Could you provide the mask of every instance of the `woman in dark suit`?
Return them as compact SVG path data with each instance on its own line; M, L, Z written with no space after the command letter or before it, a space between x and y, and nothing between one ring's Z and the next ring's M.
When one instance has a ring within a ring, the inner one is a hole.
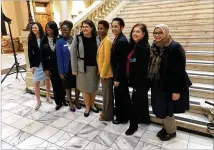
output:
M131 51L128 56L127 63L127 74L129 81L129 86L133 88L131 110L130 124L129 129L124 133L127 135L132 135L138 128L138 122L140 117L141 117L141 121L145 124L149 124L150 122L149 110L148 103L148 88L149 90L147 74L148 66L150 55L150 47L148 41L148 32L147 28L145 24L136 24L132 29L130 35L130 43Z
M151 52L149 66L149 72L148 74L151 81L151 97L152 107L153 111L157 118L162 119L163 128L157 133L157 137L158 137L163 141L167 141L176 136L176 125L174 113L183 113L189 109L189 86L192 84L185 70L186 64L186 59L185 55L184 50L181 45L177 42L173 40L169 34L169 29L167 25L163 24L158 24L155 28L153 33L154 41L151 47Z
M41 55L43 68L45 72L46 76L50 77L53 89L54 97L56 105L56 110L58 110L60 109L62 105L67 106L69 106L68 105L65 100L65 93L62 84L61 77L60 79L58 68L56 54L56 41L58 37L58 29L57 24L53 21L51 21L47 23L45 27L46 34L42 40L41 43Z
M116 116L116 120L113 120L113 123L116 124L127 123L130 118L129 115L131 114L129 113L130 107L130 98L128 86L128 80L126 74L126 62L129 49L129 45L128 41L126 37L122 32L123 29L125 25L123 19L119 18L114 18L111 24L112 26L112 31L115 37L113 42L111 56L111 63L113 72L114 84L115 104L116 108L115 109Z
M28 38L28 54L31 71L33 75L34 87L37 104L35 108L35 110L37 110L39 109L41 105L40 94L40 81L44 81L45 80L47 95L46 93L47 101L50 103L52 103L52 101L50 97L50 82L48 77L46 76L45 75L42 67L40 54L41 52L40 46L40 42L44 35L44 32L40 23L36 22L34 22L31 27L31 29Z

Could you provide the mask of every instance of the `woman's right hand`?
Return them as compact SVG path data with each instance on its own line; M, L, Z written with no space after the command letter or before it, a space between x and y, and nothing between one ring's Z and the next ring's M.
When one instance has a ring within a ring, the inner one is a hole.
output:
M35 68L33 66L31 69L32 74L34 74L35 70Z
M77 74L77 72L72 72L72 74L76 76Z
M51 73L47 70L46 69L45 74L47 77L50 77Z
M60 78L64 80L65 80L64 74L60 74Z

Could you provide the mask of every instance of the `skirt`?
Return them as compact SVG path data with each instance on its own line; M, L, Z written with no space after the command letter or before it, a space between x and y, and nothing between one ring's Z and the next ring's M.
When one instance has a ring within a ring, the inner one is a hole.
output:
M62 79L63 88L66 89L76 88L76 76L72 75L72 72L70 67L68 73L64 73L64 74L65 79L63 81Z
M86 73L78 72L76 79L77 81L77 89L78 89L83 92L92 93L96 93L98 89L99 84L99 80L98 71L96 66L87 66L86 69Z
M33 80L34 82L41 81L49 79L46 75L45 77L45 74L43 70L42 66L40 63L39 67L33 67L35 68L33 76Z

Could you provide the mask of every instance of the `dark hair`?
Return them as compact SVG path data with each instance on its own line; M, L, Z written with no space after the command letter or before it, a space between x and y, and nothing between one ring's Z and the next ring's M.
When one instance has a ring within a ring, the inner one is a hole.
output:
M44 35L44 31L41 24L38 22L33 22L31 26L30 31L28 38L28 40L36 39L36 35L33 33L32 28L35 23L38 27L39 29L39 35L40 39L42 39Z
M120 26L125 27L125 23L123 19L118 17L116 18L114 18L111 23L112 25L113 21L118 21L120 25Z
M88 19L86 21L85 19L82 23L82 27L84 23L85 24L89 25L92 29L92 37L96 37L97 35L97 33L95 25L93 21ZM81 32L81 35L83 35L83 32Z
M104 29L109 29L109 23L105 20L100 20L98 23L98 25L101 24L106 28Z
M130 36L130 45L133 50L135 43L135 42L132 37L132 34L135 27L139 27L144 34L145 32L144 38L143 36L143 40L145 44L149 44L148 39L149 41L149 36L147 28L148 27L144 24L137 24L135 25L134 25L131 31Z
M71 21L67 20L65 20L65 22L64 20L60 26L61 28L64 24L65 25L71 30L73 27L73 23Z
M57 22L51 21L47 23L45 27L45 33L47 37L48 35L46 31L46 27L49 26L49 28L53 30L54 31L54 35L56 38L59 34L58 27L56 23Z

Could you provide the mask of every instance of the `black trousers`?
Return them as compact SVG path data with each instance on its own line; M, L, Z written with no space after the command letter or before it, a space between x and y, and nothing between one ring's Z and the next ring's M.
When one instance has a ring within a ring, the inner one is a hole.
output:
M133 90L131 102L131 111L130 126L131 128L135 128L139 126L138 125L139 121L146 124L149 124L151 120L150 119L149 113L148 98L148 90L146 89L136 89L134 88Z
M54 98L56 105L62 105L63 102L65 102L65 93L62 83L62 81L59 75L58 70L54 69L51 69L49 70L51 74L50 77L50 79L52 84L54 96Z
M128 83L126 81L124 82L120 82L120 83L118 87L114 87L115 103L115 107L116 107L115 109L116 119L120 121L128 121L130 118L130 108L131 110L130 105L131 107L130 96L128 87Z

